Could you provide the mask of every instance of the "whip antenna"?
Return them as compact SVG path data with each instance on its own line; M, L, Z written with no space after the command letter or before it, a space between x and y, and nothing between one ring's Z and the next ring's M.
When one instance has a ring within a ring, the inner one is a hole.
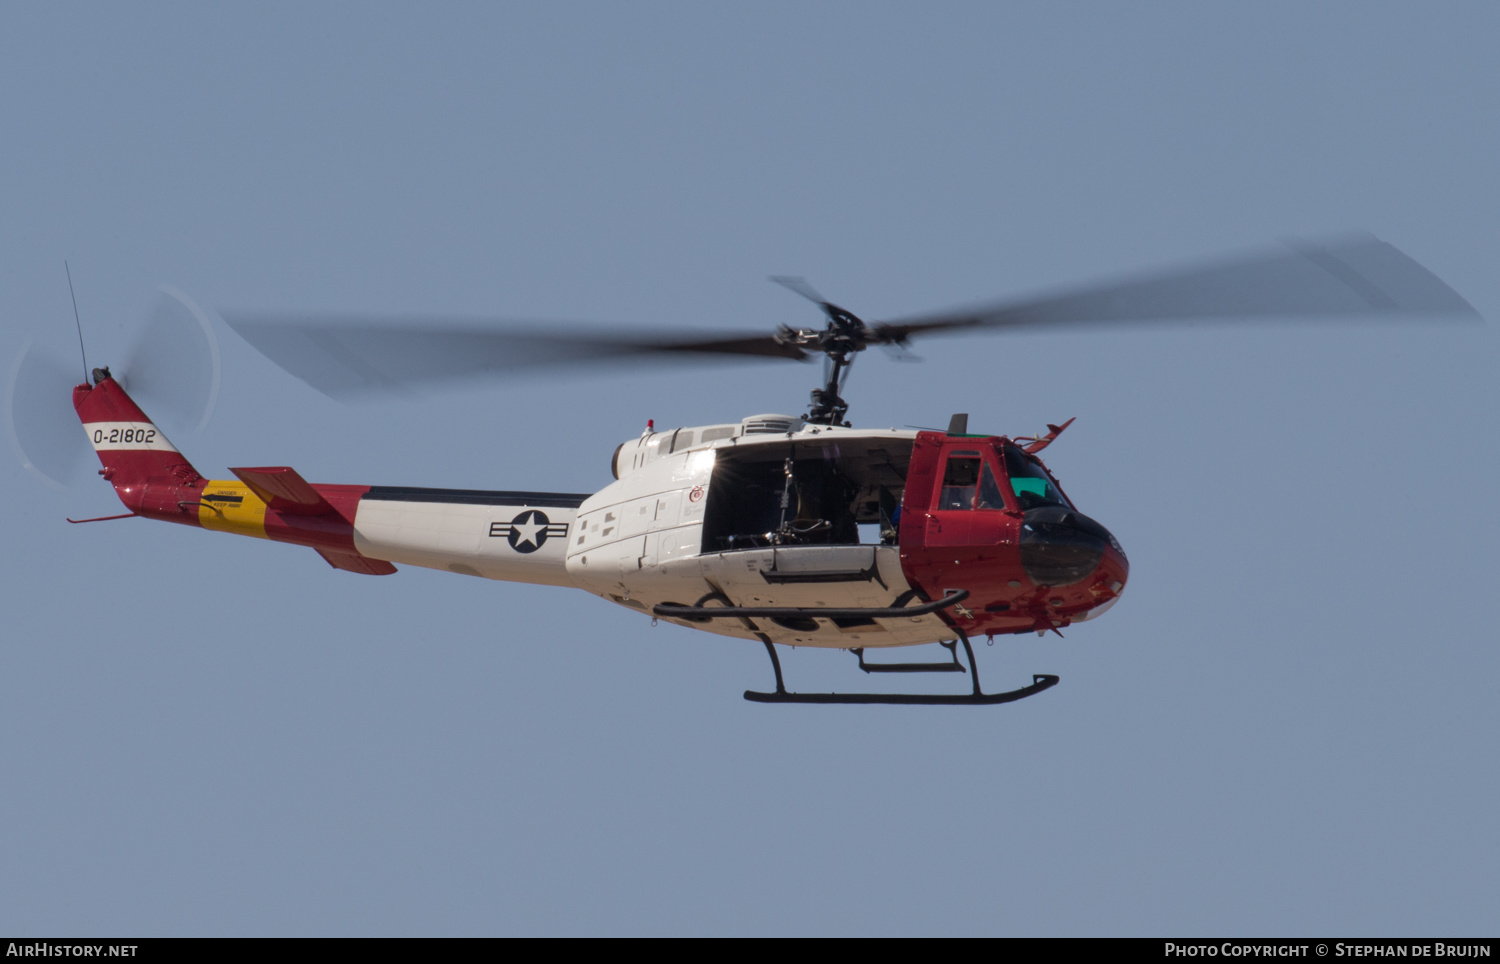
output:
M71 278L70 267L65 259L65 267L75 314L75 322L80 344L80 352L82 357L84 374L84 383L86 384L90 381L81 327L81 321L76 301L76 295Z

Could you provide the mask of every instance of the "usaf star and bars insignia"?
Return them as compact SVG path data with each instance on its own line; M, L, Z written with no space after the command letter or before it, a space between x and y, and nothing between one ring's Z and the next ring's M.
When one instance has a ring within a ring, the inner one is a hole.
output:
M567 523L551 523L544 512L533 509L522 512L508 523L500 522L490 523L489 537L505 537L512 549L520 553L530 553L540 549L550 537L565 538L568 530Z

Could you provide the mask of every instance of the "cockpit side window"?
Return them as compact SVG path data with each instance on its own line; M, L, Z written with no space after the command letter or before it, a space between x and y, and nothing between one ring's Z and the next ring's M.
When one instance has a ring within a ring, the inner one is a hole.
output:
M944 473L937 508L941 510L970 510L974 508L982 461L977 451L957 451L949 454Z
M998 483L988 461L983 467L978 495L977 508L983 510L1004 510L1006 506Z

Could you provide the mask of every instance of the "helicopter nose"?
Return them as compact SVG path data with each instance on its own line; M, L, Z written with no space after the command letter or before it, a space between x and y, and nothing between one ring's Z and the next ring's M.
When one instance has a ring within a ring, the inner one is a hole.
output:
M1074 509L1060 505L1044 505L1027 510L1023 517L1019 543L1020 559L1027 576L1038 585L1061 587L1082 582L1098 570L1108 550L1113 549L1123 563L1124 553L1118 542L1105 527Z

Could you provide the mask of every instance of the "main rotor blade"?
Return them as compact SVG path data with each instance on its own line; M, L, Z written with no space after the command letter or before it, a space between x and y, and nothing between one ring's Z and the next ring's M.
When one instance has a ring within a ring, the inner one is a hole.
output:
M336 398L352 398L375 393L399 393L418 385L491 374L520 374L547 367L624 362L641 356L803 359L808 355L797 346L782 344L773 334L693 331L662 332L540 323L524 327L514 322L505 327L469 322L387 318L281 316L233 312L224 314L226 322L266 357L319 391Z
M1477 312L1451 288L1404 253L1370 235L1361 235L1323 245L1287 244L1287 249L1059 292L1032 299L1000 302L871 325L873 341L900 343L913 334L973 328L1033 328L1091 323L1141 323L1328 316L1386 316L1402 314L1459 314L1478 318Z

